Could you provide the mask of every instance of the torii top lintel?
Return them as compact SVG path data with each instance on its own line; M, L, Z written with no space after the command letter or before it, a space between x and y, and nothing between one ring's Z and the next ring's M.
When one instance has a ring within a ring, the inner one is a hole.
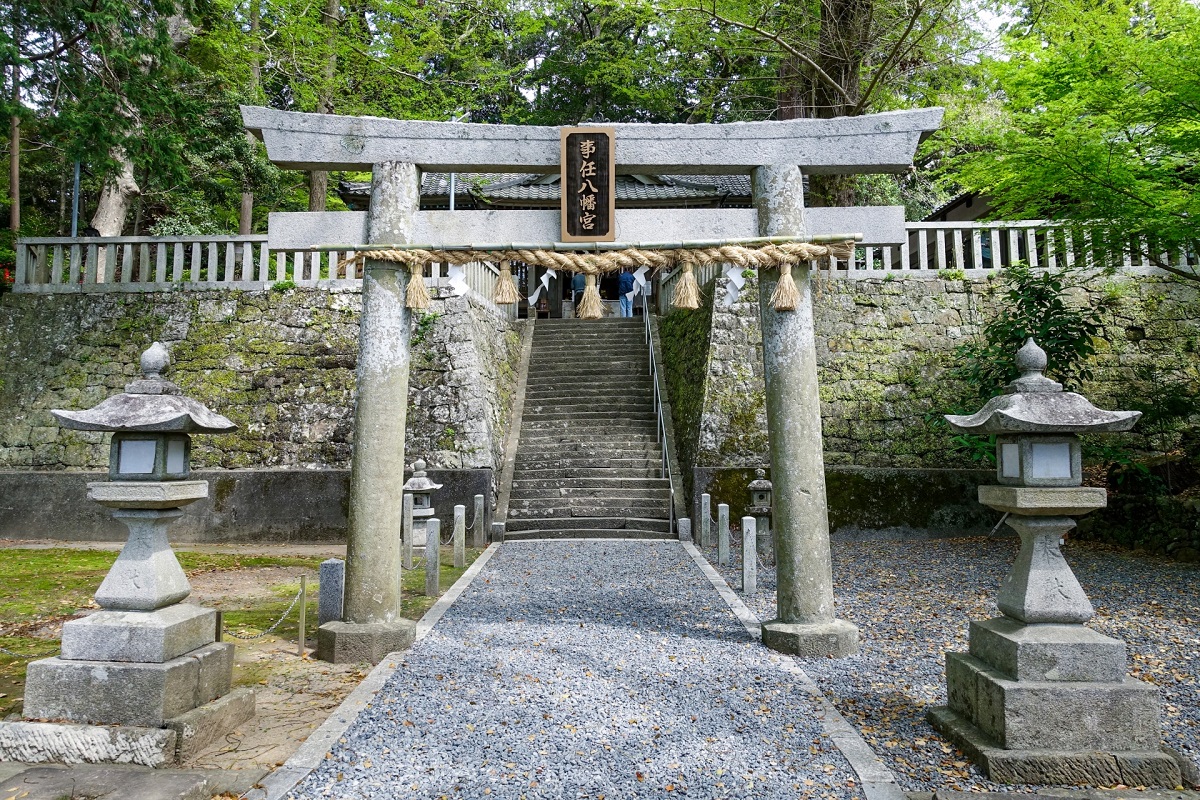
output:
M905 171L910 166L918 143L938 127L944 112L940 107L843 118L710 124L616 123L617 172L628 174L739 174L767 164L799 165L806 173L821 174ZM308 170L369 170L373 164L394 161L413 162L429 172L555 172L559 169L560 141L558 128L550 127L403 120L288 112L263 107L241 106L245 126L265 142L271 162L285 168Z

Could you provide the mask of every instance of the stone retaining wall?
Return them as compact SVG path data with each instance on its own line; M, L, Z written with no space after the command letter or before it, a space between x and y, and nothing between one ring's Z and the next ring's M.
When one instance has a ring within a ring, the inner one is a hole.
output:
M360 298L358 291L294 288L281 291L168 292L152 294L4 295L0 308L0 405L0 470L79 470L108 468L107 436L58 429L49 408L87 408L118 392L136 373L139 353L152 341L161 340L170 348L174 365L168 375L188 393L238 423L239 431L227 436L197 436L193 452L195 468L348 468L353 438L353 408ZM497 475L515 387L518 336L514 325L488 305L470 297L435 299L428 313L415 316L406 460L424 457L434 469L487 468Z
M1005 289L997 275L950 280L929 278L815 279L815 325L827 465L887 468L963 468L977 466L966 451L956 450L948 429L929 423L962 400L966 390L945 378L956 346L968 340L995 311ZM1200 362L1200 284L1161 276L1132 275L1098 276L1086 288L1071 291L1070 301L1100 306L1104 324L1094 365L1095 378L1082 391L1099 406L1126 407L1137 401L1153 402L1172 381L1188 378L1195 383ZM752 277L735 305L712 307L707 361L702 372L673 381L672 392L703 392L702 413L695 429L675 432L678 437L695 441L692 467L744 467L765 465L767 452L757 285ZM1112 442L1138 451L1160 448L1165 440L1143 425L1142 429ZM709 291L723 297L722 277ZM663 325L664 334L681 326ZM664 350L679 345L664 341Z

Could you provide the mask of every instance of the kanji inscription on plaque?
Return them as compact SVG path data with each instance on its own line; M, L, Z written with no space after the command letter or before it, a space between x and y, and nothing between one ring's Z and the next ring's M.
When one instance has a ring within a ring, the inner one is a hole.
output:
M615 128L570 127L561 129L560 187L562 191L561 210L562 218L561 232L563 242L613 241L615 237L614 213L615 209Z

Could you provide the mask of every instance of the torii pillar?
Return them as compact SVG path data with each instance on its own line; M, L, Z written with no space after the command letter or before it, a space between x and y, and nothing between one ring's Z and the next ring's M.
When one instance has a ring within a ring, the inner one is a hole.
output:
M364 270L356 383L354 454L351 466L345 587L342 620L323 624L318 631L318 658L336 663L381 661L388 653L407 649L415 639L415 623L401 616L401 530L406 416L410 365L410 312L405 304L410 272L400 265L367 258ZM412 244L420 193L420 171L413 163L387 162L373 165L370 211L367 218L366 239L371 244Z
M777 570L777 618L762 624L762 643L775 650L805 657L842 657L858 652L858 627L835 617L813 311L808 265L796 265L791 271L801 297L794 311L775 311L770 299L780 276L778 267L758 270L768 433L773 494L773 523ZM802 173L797 166L760 166L752 174L754 204L758 215L758 234L764 236L797 236L805 233Z

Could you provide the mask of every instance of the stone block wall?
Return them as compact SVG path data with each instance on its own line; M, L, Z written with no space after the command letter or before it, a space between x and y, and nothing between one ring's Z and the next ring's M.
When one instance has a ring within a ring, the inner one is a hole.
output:
M963 401L965 389L946 378L957 346L976 334L1002 301L1003 285L998 276L971 276L959 279L885 277L853 280L820 276L814 279L815 319L826 460L827 465L882 468L968 468L976 465L967 451L957 450L948 429L930 422ZM1098 405L1116 408L1139 402L1153 402L1167 384L1200 378L1200 284L1163 276L1122 274L1095 277L1086 288L1072 290L1069 302L1099 305L1104 323L1093 364L1094 378L1082 391ZM727 308L720 302L696 312L675 311L671 314L710 314L709 353L701 373L680 376L672 384L672 391L702 393L702 411L693 430L676 430L677 437L694 441L693 460L683 468L765 466L767 459L757 287L750 278L738 302ZM1144 427L1116 442L1135 450L1162 449L1162 436ZM724 292L722 278L709 291L721 298ZM664 336L680 327L663 324Z
M137 373L138 354L152 341L161 340L170 348L173 364L168 376L188 393L236 422L240 430L227 436L197 436L193 452L195 468L337 469L349 467L353 435L353 408L360 298L357 290L294 288L283 291L224 291L67 295L5 295L0 306L0 400L6 412L0 423L0 470L79 470L107 468L107 436L60 430L49 413L50 408L87 408L116 393ZM406 460L424 457L433 468L487 468L497 473L515 387L518 336L512 323L488 305L469 297L435 299L428 313L415 315Z

